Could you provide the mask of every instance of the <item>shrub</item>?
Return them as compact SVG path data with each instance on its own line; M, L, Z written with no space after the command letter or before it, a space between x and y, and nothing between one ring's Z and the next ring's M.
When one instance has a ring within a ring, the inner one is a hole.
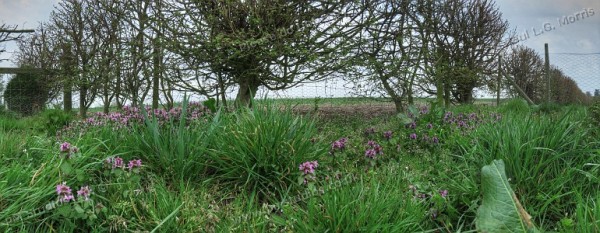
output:
M4 95L4 96L8 109L26 116L32 115L42 110L48 98L48 92L43 84L40 80L39 76L35 74L25 73L20 73L8 82Z
M499 111L503 113L512 113L523 114L528 113L530 112L530 108L528 104L525 100L516 98L518 99L512 99L505 103L500 106Z
M325 147L321 147L311 141L312 137L316 135L316 128L311 120L307 120L293 115L290 110L278 110L271 106L256 106L251 109L242 109L235 113L224 117L223 122L216 134L208 154L207 166L215 173L216 179L229 184L233 187L240 187L250 192L256 192L262 200L274 197L279 197L292 188L300 175L298 168L303 162L315 160L326 153Z
M561 105L556 103L550 102L545 102L536 106L535 105L534 111L540 113L546 113L546 114L559 112L561 109Z
M590 106L588 108L588 112L590 120L597 125L599 125L600 123L600 99L598 99L594 101L594 103Z
M49 137L50 136L55 136L58 130L62 129L70 123L73 119L73 115L65 112L59 109L51 109L45 111L42 113L43 125Z
M473 169L484 165L495 159L501 159L505 161L507 175L523 205L527 207L536 223L543 228L551 227L564 216L570 213L575 203L575 193L596 193L597 188L600 184L597 179L590 179L589 174L596 174L597 170L588 165L600 163L597 143L590 137L589 130L583 123L584 116L583 111L574 110L562 112L556 115L530 115L526 116L508 115L506 119L494 125L485 125L468 135L469 140L457 141L462 149L461 158L466 162L463 172L455 174L461 176L450 178L457 180L478 180L479 171ZM464 178L462 174L471 174Z
M409 185L405 179L403 171L398 169L397 165L384 167L380 174L366 174L354 181L348 176L339 180L332 180L322 183L321 194L304 195L299 204L284 203L280 205L283 210L281 216L272 216L277 223L292 225L291 228L299 232L354 232L358 231L365 232L421 232L427 224L427 219L437 217L437 209L434 216L428 215L428 207L423 198L413 196L408 190Z

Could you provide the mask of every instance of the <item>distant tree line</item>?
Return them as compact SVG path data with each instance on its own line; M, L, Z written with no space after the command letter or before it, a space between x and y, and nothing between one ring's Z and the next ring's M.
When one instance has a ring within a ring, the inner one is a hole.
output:
M154 109L161 104L167 107L174 106L174 91L186 91L217 99L220 105L228 105L226 94L236 90L234 105L248 106L259 88L282 90L304 83L333 78L343 78L352 84L354 95L390 97L399 112L418 95L436 96L441 104L472 103L475 88L494 88L499 56L505 54L516 42L514 34L493 0L383 0L361 1L339 0L228 0L174 1L62 0L57 4L48 21L40 24L35 33L19 40L19 51L16 57L20 65L58 71L43 77L50 99L63 97L64 109L71 111L73 94L78 95L80 115L84 116L94 101L101 100L107 113L111 106L121 107L126 104L137 105L151 99ZM524 70L518 70L519 63L511 58L508 62L515 63L509 72L537 101L542 93L537 59ZM569 93L556 93L557 100L576 99L580 91L573 81L555 69L553 75L556 85L575 85ZM517 47L510 55L519 60Z
M505 65L505 69L510 76L509 78L513 78L517 85L536 103L540 103L545 102L549 91L551 102L563 104L588 104L591 100L591 93L584 93L573 79L564 74L558 67L551 66L549 70L550 76L550 90L547 89L545 74L544 61L539 54L532 49L524 46L516 46L506 53ZM506 84L509 94L516 96L517 94L513 86Z

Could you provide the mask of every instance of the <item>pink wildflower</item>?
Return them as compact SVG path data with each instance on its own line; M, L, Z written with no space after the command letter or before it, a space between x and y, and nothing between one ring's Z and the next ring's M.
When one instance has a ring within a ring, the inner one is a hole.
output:
M130 170L134 168L135 167L141 167L142 163L141 164L141 159L137 159L139 160L130 160L128 164L128 167L127 168L131 169Z
M59 202L68 202L72 200L74 200L74 196L72 195L72 191L70 187L66 185L66 182L61 183L63 184L58 184L56 187L57 194L59 195Z
M116 167L123 168L124 168L124 164L123 159L119 157L116 157L112 159L112 162L113 168L118 168Z
M68 142L63 142L60 146L60 151L63 152L67 153L70 152L71 144Z
M299 166L299 170L303 172L305 175L308 174L314 174L314 169L318 167L318 162L316 161L308 161L303 163Z
M91 188L90 190L89 186L84 186L80 188L81 189L77 191L77 196L79 197L83 197L85 201L89 200L89 197L91 193Z

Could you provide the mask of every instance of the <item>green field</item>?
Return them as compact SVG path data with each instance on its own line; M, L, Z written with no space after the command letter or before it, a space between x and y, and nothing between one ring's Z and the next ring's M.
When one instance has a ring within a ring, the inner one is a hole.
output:
M521 101L508 101L499 107L471 105L446 109L436 106L412 107L403 114L384 114L367 118L360 114L323 115L310 113L301 115L279 107L278 101L257 101L254 109L229 112L208 112L199 105L183 104L183 109L159 112L150 117L142 110L131 109L81 122L56 110L21 120L3 112L0 121L0 232L374 232L515 232L531 230L566 232L600 232L600 149L597 107L565 106L531 108ZM324 99L322 104L371 104L363 99ZM314 100L295 100L291 103L281 100L287 104L314 104Z

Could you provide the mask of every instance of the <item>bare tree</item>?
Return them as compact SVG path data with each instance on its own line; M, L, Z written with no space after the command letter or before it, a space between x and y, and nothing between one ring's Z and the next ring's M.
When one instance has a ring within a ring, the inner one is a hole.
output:
M437 2L432 18L433 23L430 56L430 60L433 79L430 83L436 83L436 91L438 95L443 94L447 105L453 97L458 103L471 103L473 99L473 89L486 85L489 76L494 73L498 56L506 49L516 42L510 29L507 21L502 18L502 14L492 0L447 0Z
M544 80L542 76L544 71L544 64L542 59L539 54L532 49L524 46L516 46L511 51L506 58L504 62L504 68L507 74L511 75L516 83L533 102L540 103L543 99L545 94L544 89L545 89ZM509 85L505 85L508 87L509 93L516 94L516 90Z
M180 56L183 63L179 68L187 73L174 83L183 88L208 96L215 96L217 91L222 92L232 85L236 85L238 89L236 100L240 105L247 105L260 87L277 90L293 87L303 82L322 79L340 69L347 50L344 47L348 37L358 32L343 26L355 19L360 9L355 8L351 1L332 1L328 0L302 1L277 0L273 1L241 1L205 0L203 1L175 1L166 3L157 20L161 21L164 31L164 37L173 40L165 45L165 49Z
M391 1L383 0L365 3L366 10L361 21L361 32L352 51L356 58L353 64L355 74L347 77L352 81L355 91L366 96L389 96L394 103L398 112L403 110L405 101L411 101L414 80L421 72L423 58L427 43L423 41L428 37L419 34L427 31L420 29L424 26L422 21L423 17L419 16L424 1L405 0L399 1Z
M59 31L60 40L71 45L77 73L72 83L78 87L79 95L79 114L84 118L87 114L87 110L93 103L98 93L98 86L101 81L98 72L94 69L97 53L101 45L102 40L98 35L101 27L96 20L91 20L92 8L87 1L77 0L65 0L60 2L51 15L51 22Z
M40 23L35 33L23 36L16 42L19 48L15 55L16 62L19 67L30 67L39 69L43 71L43 73L37 77L41 78L40 82L48 92L48 100L55 100L60 92L60 79L53 70L59 69L57 56L60 50L58 42L55 38L53 28L45 24Z
M21 40L25 33L31 33L35 31L31 30L27 30L19 29L17 25L9 25L4 23L0 25L0 54L6 52L5 42L14 41L16 41ZM4 59L0 59L0 63L2 60L6 60Z

